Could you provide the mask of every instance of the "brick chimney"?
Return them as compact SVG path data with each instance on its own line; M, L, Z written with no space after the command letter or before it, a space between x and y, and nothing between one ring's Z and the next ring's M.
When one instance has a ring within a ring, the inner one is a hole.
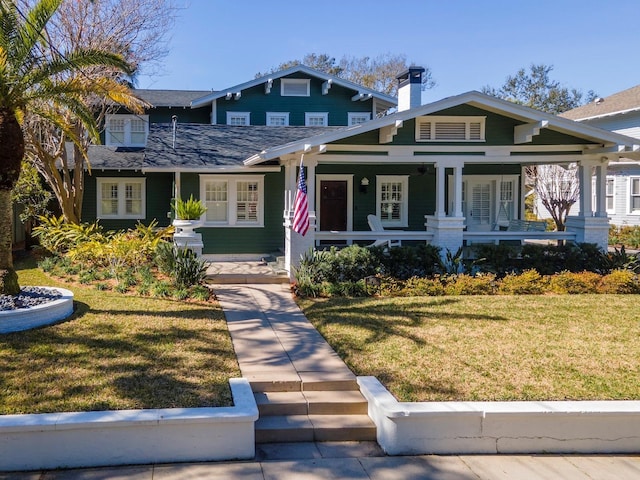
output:
M422 76L425 71L424 67L416 66L410 66L408 69L397 76L398 82L398 111L402 111L417 107L421 105L422 80Z

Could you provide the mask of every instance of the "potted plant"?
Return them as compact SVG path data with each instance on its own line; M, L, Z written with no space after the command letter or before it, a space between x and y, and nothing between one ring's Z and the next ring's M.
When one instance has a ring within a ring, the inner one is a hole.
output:
M202 226L204 222L202 217L206 211L206 208L200 200L195 200L192 194L186 202L179 197L172 206L176 218L173 221L173 225L180 230L183 235L193 235L193 229Z

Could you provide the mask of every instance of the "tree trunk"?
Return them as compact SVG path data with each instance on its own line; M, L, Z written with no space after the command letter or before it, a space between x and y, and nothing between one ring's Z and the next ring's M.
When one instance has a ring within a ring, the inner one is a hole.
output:
M13 267L12 251L13 231L13 213L11 197L11 191L18 180L21 168L21 164L24 154L24 137L20 126L13 111L3 106L0 110L0 247L0 294L16 295L20 290L17 275Z
M15 295L19 293L20 289L17 274L13 267L12 251L13 229L13 213L10 190L0 189L0 294Z

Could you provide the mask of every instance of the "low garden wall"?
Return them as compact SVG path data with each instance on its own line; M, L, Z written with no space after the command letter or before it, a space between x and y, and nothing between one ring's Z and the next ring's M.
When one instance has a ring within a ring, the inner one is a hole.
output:
M175 462L250 459L255 456L254 423L258 417L258 411L250 385L246 379L230 379L230 385L234 402L234 407L131 410L17 415L0 416L0 471L35 470L44 469Z
M362 392L369 403L369 415L377 426L377 441L388 455L433 454L595 453L640 453L640 401L560 401L538 402L442 402L404 403L398 402L375 377L359 377L358 382Z

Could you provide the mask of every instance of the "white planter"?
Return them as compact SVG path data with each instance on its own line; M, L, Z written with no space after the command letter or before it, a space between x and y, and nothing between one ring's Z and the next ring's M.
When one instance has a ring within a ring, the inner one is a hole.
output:
M178 233L182 236L196 236L194 229L201 227L204 223L204 219L191 220L175 219L172 223L175 228L176 226L176 233Z

